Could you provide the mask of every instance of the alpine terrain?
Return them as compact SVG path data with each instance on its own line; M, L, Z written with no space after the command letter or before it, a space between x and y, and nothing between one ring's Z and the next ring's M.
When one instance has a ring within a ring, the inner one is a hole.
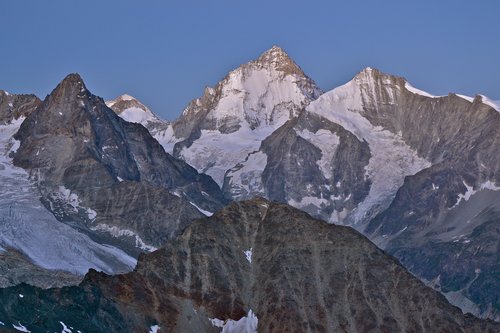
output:
M408 272L393 258L385 253L352 228L334 225L311 218L308 214L284 204L271 203L263 198L231 204L211 217L195 221L164 247L152 253L141 255L135 270L126 274L111 276L91 270L79 286L44 290L24 284L0 290L0 316L5 327L34 332L50 332L58 330L77 332L273 332L424 332L494 332L500 330L500 324L465 315L457 308L449 304L442 295L428 287Z
M0 91L0 331L47 332L401 332L500 332L500 153L500 104L483 95L472 97L452 93L439 97L413 87L406 79L367 67L342 86L323 92L281 47L274 46L259 57L231 71L213 87L206 87L202 96L191 101L176 120L166 121L129 93L107 102L90 92L78 74L68 74L45 99Z
M452 93L446 96L435 96L414 87L403 78L383 73L373 68L365 68L346 84L324 93L314 84L282 49L275 46L255 60L232 71L214 88L207 88L204 96L191 102L178 119L172 122L153 120L145 124L166 150L214 178L228 199L244 200L259 196L291 205L332 223L352 226L399 259L413 273L446 295L451 302L474 314L500 320L500 290L497 280L500 264L498 245L499 238L500 156L498 152L500 136L500 105L481 94L474 98ZM142 115L126 117L149 117L147 108L142 108ZM122 116L123 109L110 106Z
M226 201L217 185L210 177L200 174L186 163L167 154L143 126L124 121L105 105L102 99L91 94L77 74L71 74L65 78L43 102L31 95L11 95L2 91L0 98L0 134L1 220L0 247L2 259L0 270L5 273L0 280L3 286L24 282L42 286L50 286L75 282L75 276L83 276L91 267L112 274L129 271L135 266L139 252L154 250L183 229L193 219L222 208Z

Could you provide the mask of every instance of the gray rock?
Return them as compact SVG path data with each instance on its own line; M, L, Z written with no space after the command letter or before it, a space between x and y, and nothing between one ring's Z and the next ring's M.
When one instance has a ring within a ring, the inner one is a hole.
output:
M366 196L370 187L370 180L364 177L366 166L371 155L367 141L360 141L353 134L342 127L318 115L304 111L297 117L287 122L263 141L258 152L249 155L246 161L229 170L226 174L223 189L227 197L240 200L261 196L280 202L289 203L317 217L327 220L335 219L339 222L339 212L353 210ZM265 165L256 165L253 157L257 154L265 154ZM329 150L327 155L318 145ZM256 183L262 184L258 187L250 186ZM261 167L261 173L255 173Z
M0 90L0 125L6 124L12 121L21 117L26 117L33 112L36 108L41 102L39 98L34 95L26 95L24 94L20 95L10 94L3 90Z
M20 284L24 282L29 281L31 285L43 288L47 288L60 287L68 285L75 285L81 282L84 277L59 270L52 270L44 269L30 261L25 255L14 249L8 249L4 251L0 251L0 287L6 287Z

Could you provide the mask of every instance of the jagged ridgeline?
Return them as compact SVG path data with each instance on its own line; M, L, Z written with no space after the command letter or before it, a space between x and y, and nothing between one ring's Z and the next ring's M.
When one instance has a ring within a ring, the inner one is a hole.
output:
M207 88L203 96L192 101L177 120L170 122L153 121L147 109L138 113L149 120L142 122L166 149L198 169L211 175L222 188L226 197L235 200L245 200L258 195L294 206L329 222L352 226L401 260L408 269L447 296L449 300L464 310L481 316L499 319L500 310L498 276L500 259L498 250L500 211L500 154L500 105L481 94L473 98L457 94L436 96L415 88L403 78L383 73L373 68L365 68L346 84L324 93L304 73L282 49L274 47L257 59L232 71L213 88ZM123 105L115 110L127 119L134 120L130 114L140 103L125 110Z
M337 226L312 218L308 214L284 204L278 204L262 199L231 204L211 217L195 221L185 231L158 251L140 256L138 264L134 271L123 275L111 276L91 271L79 286L45 290L25 285L21 285L0 290L0 315L6 326L14 324L35 332L48 332L68 327L74 332L144 332L157 330L161 332L214 332L222 330L233 332L396 332L494 332L500 330L500 324L466 315L446 301L445 297L425 285L407 271L393 258L385 253L363 236L349 227Z
M188 105L176 121L163 121L148 107L127 93L107 102L89 92L78 74L69 74L43 102L35 96L0 93L0 287L11 286L0 291L0 328L40 331L208 331L235 330L283 331L389 331L498 332L498 325L466 315L422 283L442 292L450 303L478 316L498 320L500 311L498 276L500 261L498 248L500 212L500 106L485 96L470 97L454 94L435 96L415 88L404 79L367 67L344 85L324 93L280 47L273 47L255 60L238 67ZM423 283L412 277L393 258L376 249L376 245L394 256ZM44 288L74 285L66 288L46 290L26 285L13 286L23 282ZM367 236L374 245L351 228Z
M209 177L199 173L183 161L170 156L143 126L123 120L104 104L104 100L88 92L79 74L70 74L42 101L32 95L14 95L2 92L0 107L1 158L0 181L2 185L0 207L1 234L0 238L1 254L5 259L0 268L5 273L0 280L2 286L26 282L45 287L77 282L91 267L111 274L133 270L139 252L154 250L184 229L192 219L204 216L223 207L227 201L216 183ZM42 269L34 269L30 262Z

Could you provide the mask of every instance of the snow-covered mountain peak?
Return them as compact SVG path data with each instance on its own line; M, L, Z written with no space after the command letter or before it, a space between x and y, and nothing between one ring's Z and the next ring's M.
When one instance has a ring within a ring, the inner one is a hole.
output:
M113 100L107 101L106 100L106 104L109 108L119 103L127 104L128 103L133 103L139 105L140 105L140 107L144 112L149 111L149 109L137 99L134 97L128 94L122 94ZM120 112L114 111L118 113Z
M256 67L271 68L280 71L286 75L290 74L294 74L300 76L306 76L302 70L286 52L282 48L277 46L273 46L273 47L262 54L254 61L250 64Z
M145 125L149 122L161 122L161 120L147 107L137 99L129 94L124 94L119 96L113 100L106 102L106 105L118 114L122 118L127 121L132 122L139 123Z
M248 125L252 129L265 125L276 124L280 125L292 117L302 108L321 94L321 90L303 72L281 48L275 46L264 53L257 59L241 66L232 71L212 89L207 87L203 96L195 100L184 110L183 115L193 114L203 110L208 111L207 116L216 127L229 125L234 128Z
M249 153L258 149L262 140L287 121L296 116L312 101L321 95L322 91L303 72L281 48L273 47L255 60L242 65L231 72L212 89L206 88L203 96L192 101L184 111L181 117L175 121L171 135L176 139L160 140L170 142L177 140L174 155L182 158L199 170L211 176L221 185L226 171L245 159ZM166 150L170 147L164 144Z
M394 85L394 86L403 84L406 80L404 78L389 74L383 72L375 68L371 67L366 67L357 74L353 79L358 85L374 85L379 84L390 85Z

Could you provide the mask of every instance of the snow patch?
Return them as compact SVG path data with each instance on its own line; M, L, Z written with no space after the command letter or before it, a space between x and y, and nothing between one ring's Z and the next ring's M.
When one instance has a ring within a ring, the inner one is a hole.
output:
M230 319L224 321L220 319L214 318L209 320L213 326L217 327L222 328L221 333L257 333L258 321L257 316L250 309L247 316L243 317L237 321Z
M249 154L245 162L239 164L227 172L225 177L231 193L236 200L241 197L245 197L250 194L255 195L264 195L264 189L262 181L262 174L267 164L267 155L263 152L260 151Z
M250 250L244 251L242 252L244 253L246 258L249 263L252 263L252 248L248 249Z
M121 118L129 122L137 123L145 125L150 121L154 121L157 120L156 116L150 111L146 109L145 111L144 109L137 107L132 107L122 111L119 115Z
M143 250L150 252L157 250L157 248L151 245L146 244L141 238L138 234L131 230L125 229L121 229L116 226L111 226L104 224L101 223L89 228L93 231L105 232L110 234L114 237L133 237L135 240L135 246Z
M416 94L427 97L434 98L438 98L443 96L437 96L430 94L429 93L418 89L412 86L409 82L405 82L405 88L409 91L415 94Z
M452 209L459 205L462 200L467 201L476 193L479 191L484 190L489 190L496 191L500 190L500 187L497 187L494 183L489 180L479 185L481 186L479 186L476 190L472 187L474 186L469 186L464 180L463 183L466 188L466 192L462 194L462 193L458 194L457 201L451 209Z
M204 210L192 202L189 203L196 208L203 214L206 216L212 216L213 214L212 212L205 210Z
M495 109L496 110L500 112L500 101L495 101L491 99L486 96L482 95L480 95L483 103L488 105Z
M457 96L468 101L472 103L474 99L474 98L469 96L458 94L455 95Z
M96 218L97 214L93 209L86 207L81 206L81 201L77 194L68 189L63 186L59 186L58 191L52 194L54 198L63 202L72 207L74 212L77 213L81 210L85 211L89 220L93 220Z
M275 126L266 126L253 130L247 126L242 126L239 130L228 134L223 134L217 130L202 130L200 138L194 142L189 148L184 147L180 153L180 157L194 167L200 172L204 172L210 176L222 187L226 171L244 161L249 154L258 150L262 141L275 130Z
M329 200L325 199L326 198L321 198L310 196L303 196L298 202L294 199L289 199L288 202L291 206L301 209L311 205L316 207L318 210L325 206L329 205Z
M30 333L32 331L30 331L24 326L19 322L18 321L18 325L12 324L13 328L17 330L18 331Z
M318 166L323 173L326 179L330 179L332 176L332 169L331 165L333 158L335 154L340 141L340 138L334 133L328 130L322 129L318 130L317 132L313 133L306 129L299 131L295 130L299 136L312 144L321 150L322 155L321 159L317 161Z
M21 298L24 298L24 295L22 294L17 295Z
M72 333L72 330L71 330L61 321L58 322L62 325L63 328L61 332L62 333Z
M158 325L154 325L150 327L149 333L158 333L158 332L160 328L160 326Z
M362 76L358 77L344 85L324 94L306 108L310 112L318 114L340 125L352 133L361 141L366 140L370 147L371 157L365 169L365 175L372 183L368 195L348 217L348 222L354 225L360 222L365 221L389 204L394 197L397 191L403 184L405 176L413 175L422 170L431 166L430 162L422 158L403 141L400 135L395 134L379 126L374 126L362 115L364 108L363 100L370 98L362 92L361 85L371 86L369 74L364 75L368 77ZM387 88L388 95L394 97L391 88Z
M176 138L174 132L172 124L169 124L167 128L163 130L157 131L152 131L152 134L155 139L159 142L167 153L172 154L173 154L173 149L176 143L182 140L182 138Z

